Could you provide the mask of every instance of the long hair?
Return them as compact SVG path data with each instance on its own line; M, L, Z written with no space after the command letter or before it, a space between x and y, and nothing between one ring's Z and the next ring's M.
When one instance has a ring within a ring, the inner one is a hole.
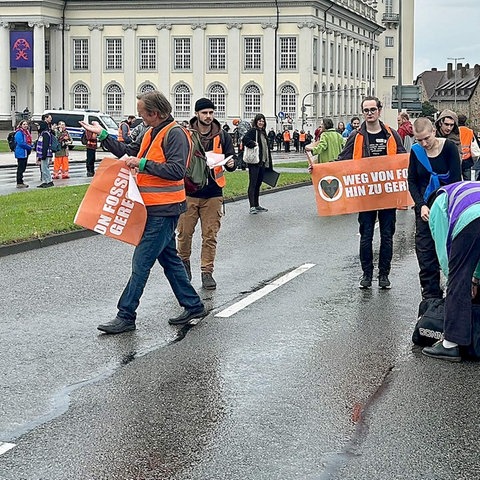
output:
M265 130L267 125L265 116L263 114L259 113L257 113L252 122L252 127L257 128L258 128L258 121L263 119L265 123L263 129L264 130Z

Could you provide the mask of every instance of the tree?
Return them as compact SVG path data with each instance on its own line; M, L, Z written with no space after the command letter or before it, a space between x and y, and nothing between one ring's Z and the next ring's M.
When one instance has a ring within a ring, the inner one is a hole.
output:
M426 101L422 103L422 112L421 116L428 117L434 117L437 112L437 110L435 106L431 103L427 101Z

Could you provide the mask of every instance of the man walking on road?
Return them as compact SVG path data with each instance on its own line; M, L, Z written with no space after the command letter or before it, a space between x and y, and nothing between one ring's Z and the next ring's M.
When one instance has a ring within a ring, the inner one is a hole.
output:
M112 137L96 122L92 125L80 122L85 129L96 134L103 145L116 156L131 155L124 161L129 168L138 169L137 183L147 210L147 219L143 235L133 254L131 276L118 302L118 313L113 321L98 326L99 330L111 334L135 330L136 311L151 269L157 260L163 268L165 275L180 305L185 309L178 317L168 320L171 325L182 325L192 319L204 317L207 312L199 296L192 286L175 246L175 231L180 214L186 210L186 195L184 185L184 178L191 142L182 128L178 126L171 114L172 107L164 95L157 91L152 91L138 96L137 108L139 114L150 128L146 132L142 138L141 145L135 142L127 144L118 141Z
M388 155L406 152L401 139L396 131L379 120L383 106L377 97L368 96L363 99L361 106L365 119L358 130L353 130L349 137L343 150L337 160L357 159L365 157ZM363 289L371 288L374 268L373 261L373 240L375 223L378 216L381 240L380 245L378 286L382 289L388 289L392 287L388 276L390 272L393 253L393 236L395 232L396 214L396 208L389 209L360 212L358 216L360 239L360 259L363 272L359 287Z
M184 264L188 275L191 280L191 266L190 262L192 239L198 220L200 220L202 238L201 255L201 275L203 288L210 290L216 289L216 282L213 277L214 263L216 253L217 237L221 224L223 200L223 188L225 184L224 170L221 165L210 169L207 186L187 196L187 211L179 218L177 243L178 253ZM233 157L224 165L228 171L234 171L236 167L234 147L230 136L221 128L220 124L214 117L215 106L211 100L206 98L200 98L195 105L195 116L190 121L190 128L199 132L202 144L206 152L218 153Z

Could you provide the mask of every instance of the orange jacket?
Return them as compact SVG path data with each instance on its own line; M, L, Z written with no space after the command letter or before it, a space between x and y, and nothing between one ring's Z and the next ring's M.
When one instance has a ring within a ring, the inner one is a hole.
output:
M363 158L363 148L364 136L359 131L356 135L354 140L353 159L358 159ZM395 139L389 126L385 124L385 127L390 135L387 141L387 155L393 155L397 153L397 144Z
M186 196L183 179L176 181L168 180L160 177L139 172L137 175L137 184L143 200L146 206L157 205L162 205L178 203L186 200ZM165 164L166 160L162 147L163 140L167 132L177 124L173 121L161 130L150 145L152 129L147 130L143 137L140 152L144 152L148 149L143 155L147 160ZM191 146L191 139L187 134L187 137Z
M214 175L214 179L217 184L220 188L224 188L226 184L226 180L224 174L224 170L222 166L218 166L213 168ZM223 153L221 142L221 134L219 134L213 138L213 153Z
M286 142L290 142L291 140L291 136L289 130L285 130L283 133L283 141Z
M465 126L459 126L460 135L461 153L461 161L471 158L472 154L471 153L471 145L474 138L474 131L469 128Z
M123 142L126 140L123 138L122 125L126 125L128 129L128 135L129 137L131 132L129 124L126 122L121 122L118 131L118 140L119 142Z

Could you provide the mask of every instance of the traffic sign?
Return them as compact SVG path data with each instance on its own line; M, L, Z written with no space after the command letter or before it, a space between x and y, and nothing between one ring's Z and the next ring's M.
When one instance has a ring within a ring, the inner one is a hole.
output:
M410 111L421 111L422 109L422 103L420 102L415 102L402 100L402 108L407 110ZM398 109L398 101L392 101L391 108L394 109Z
M285 112L281 111L279 111L277 116L281 119L283 120L286 116Z

